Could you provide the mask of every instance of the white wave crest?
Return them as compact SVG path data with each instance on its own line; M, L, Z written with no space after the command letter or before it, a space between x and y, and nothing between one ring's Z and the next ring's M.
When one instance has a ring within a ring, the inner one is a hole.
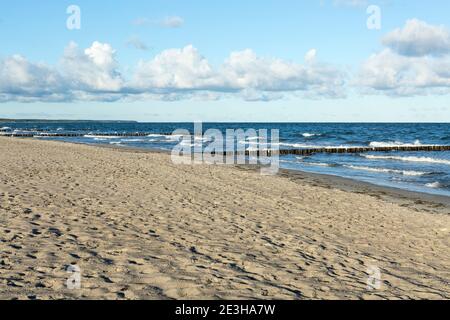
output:
M432 182L434 183L429 183L425 185L426 187L431 188L440 188L442 185L438 182Z
M164 135L160 135L158 136L163 137L169 140L174 141L178 141L183 138L186 137L190 138L189 134L188 136L182 135L170 135L162 136Z
M373 172L389 173L405 175L406 176L421 176L429 174L430 173L425 172L408 170L399 170L383 168L376 168L363 166L345 165L344 166L344 167L356 170L368 171Z
M443 164L450 165L450 160L434 158L427 157L405 156L387 156L367 155L360 155L368 159L377 160L394 160L398 161L415 162L428 163Z
M333 165L327 163L313 162L302 162L302 164L314 166L328 167L332 167Z
M338 146L331 146L315 145L311 145L299 143L278 143L279 146L283 146L288 147L306 149L342 149L344 150L352 148L358 148L363 146L340 145Z
M141 142L146 140L143 139L123 139L120 141L125 142Z
M306 138L317 136L319 136L322 134L305 133L303 133L302 136Z
M419 140L416 140L413 144L409 143L405 143L397 141L391 142L381 142L375 141L370 143L369 146L372 147L408 147L421 146L425 146L427 145L423 145Z
M107 140L105 139L117 139L121 137L117 136L108 136L96 135L92 135L88 134L83 136L86 138L99 139Z

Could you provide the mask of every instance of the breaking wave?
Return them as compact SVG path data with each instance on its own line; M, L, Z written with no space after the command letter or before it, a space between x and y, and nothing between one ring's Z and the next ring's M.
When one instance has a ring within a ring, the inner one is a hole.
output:
M443 164L450 165L450 160L433 158L427 157L405 156L387 156L367 155L360 155L368 159L377 160L394 160L398 161L415 162L426 163Z

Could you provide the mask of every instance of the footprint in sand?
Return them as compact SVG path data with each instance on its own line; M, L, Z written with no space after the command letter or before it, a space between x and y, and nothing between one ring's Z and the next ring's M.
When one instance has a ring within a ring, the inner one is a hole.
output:
M113 281L108 277L103 275L99 277L102 278L105 282L111 284L115 282Z
M53 227L51 227L47 230L51 233L58 237L60 237L64 234L58 229Z
M33 228L31 232L33 236L34 234L35 236L43 234L38 230L40 229L35 228L34 229Z

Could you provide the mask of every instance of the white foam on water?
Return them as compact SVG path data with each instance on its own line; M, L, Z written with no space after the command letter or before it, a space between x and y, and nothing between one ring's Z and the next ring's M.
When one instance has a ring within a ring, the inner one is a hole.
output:
M192 143L192 142L188 140L184 140L180 142L180 145L183 146L188 146L192 148L193 147L203 147L203 144L201 143Z
M120 141L125 142L141 142L146 140L143 139L123 139Z
M305 133L303 133L302 136L306 138L310 137L319 136L322 134Z
M162 141L176 141L180 140L180 139L185 137L185 135L171 135L153 134L148 134L147 137L152 138L156 138L165 139L163 140L159 140ZM154 140L152 141L156 141L158 140ZM189 137L189 135L186 136Z
M430 174L430 173L418 171L408 170L399 170L383 168L376 168L363 166L345 165L344 166L344 167L356 170L366 171L373 172L388 173L399 174L407 176L421 176Z
M247 142L251 141L256 140L256 141L260 139L259 138L258 136L254 137L246 137L244 141L243 139L243 143L246 142Z
M314 166L329 167L333 166L332 165L327 163L313 162L302 162L302 164Z
M413 143L404 143L399 141L389 142L381 142L375 141L370 143L369 146L372 147L408 147L427 146L433 146L431 145L426 145L421 143L420 140L417 140Z
M245 144L252 145L258 145L261 143L253 141L249 141L241 140L243 141L238 141L238 144L243 145L247 145Z
M106 140L107 139L117 139L122 137L116 136L107 136L97 135L93 135L87 134L89 135L84 135L85 138L102 139Z
M181 135L159 135L159 137L164 137L164 138L169 140L172 141L178 141L182 138L187 137L191 137L188 135L189 136Z
M279 160L280 163L291 163L295 164L298 162L294 161L284 160Z
M432 182L434 183L429 183L425 185L426 187L431 188L440 188L441 186L442 185L438 182Z
M377 160L394 160L398 161L415 162L428 163L443 164L450 165L450 160L442 159L427 157L405 156L387 156L367 155L360 155L368 159Z
M298 143L278 143L279 146L283 146L297 148L315 148L319 146L308 145L299 143Z
M147 137L152 138L161 138L168 139L172 137L172 138L176 137L179 138L177 137L182 137L182 135L168 135L153 133L149 134L148 133Z
M316 149L341 149L358 148L363 146L348 146L344 145L334 146L314 145L311 145L299 143L278 143L279 146L283 146L295 148L299 148Z

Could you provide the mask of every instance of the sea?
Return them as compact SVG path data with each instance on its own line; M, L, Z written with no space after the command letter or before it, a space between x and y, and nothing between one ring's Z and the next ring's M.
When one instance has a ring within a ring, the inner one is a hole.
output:
M406 190L439 195L450 196L450 151L432 152L413 152L393 151L391 152L371 152L352 154L339 154L319 153L308 156L285 155L280 157L280 166L287 169L338 176L383 186L393 187ZM203 123L203 131L210 129L218 129L225 134L227 129L256 129L279 130L279 148L295 149L325 147L365 147L437 145L450 145L450 123ZM155 150L171 150L181 141L170 134L175 130L184 129L194 133L194 123L149 123L118 121L7 121L0 123L0 133L33 133L40 139L55 140L94 145L114 145L118 147L130 147ZM81 136L73 137L38 137L42 132L51 133L73 133ZM143 136L102 136L106 134L141 133ZM254 148L255 141L248 140L240 143L245 143L248 148ZM194 140L191 143L208 143Z

